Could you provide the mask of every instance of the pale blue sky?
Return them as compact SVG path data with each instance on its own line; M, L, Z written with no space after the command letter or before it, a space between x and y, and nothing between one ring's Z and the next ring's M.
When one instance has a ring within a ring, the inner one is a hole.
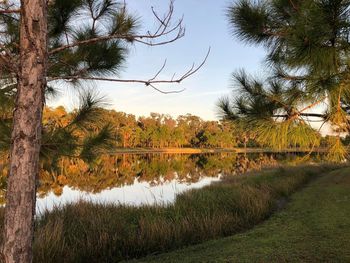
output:
M108 97L111 104L110 108L134 114L138 116L147 115L151 112L156 112L169 114L175 117L181 114L191 113L199 116L207 120L216 119L216 101L223 95L229 94L230 78L233 71L244 67L248 72L259 75L264 71L263 63L264 51L260 48L248 46L234 38L230 33L230 29L225 14L225 10L230 2L226 0L175 0L175 18L179 18L184 14L184 24L186 28L186 33L185 37L169 45L157 47L151 47L135 44L131 49L125 68L120 77L127 78L147 79L153 76L167 59L167 68L162 72L161 78L170 78L175 72L179 75L190 67L193 62L199 64L204 57L210 45L211 53L205 66L195 75L180 84L175 85L157 86L163 89L187 89L179 94L171 94L165 95L143 85L110 83L102 82L97 83L100 92ZM168 0L131 0L127 2L130 10L141 17L143 31L155 26L151 11L151 5L161 13L165 13L169 4ZM65 96L54 102L48 104L54 106L61 104L72 108L73 100L68 97L73 94L69 92Z

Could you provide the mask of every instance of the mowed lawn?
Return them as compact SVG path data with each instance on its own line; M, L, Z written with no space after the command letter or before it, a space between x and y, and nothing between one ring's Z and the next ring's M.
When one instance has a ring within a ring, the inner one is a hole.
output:
M249 231L226 238L211 241L184 249L169 253L142 259L136 262L350 262L350 168L343 168L324 175L309 184L299 192L293 195L290 201L285 209L275 214L268 220Z

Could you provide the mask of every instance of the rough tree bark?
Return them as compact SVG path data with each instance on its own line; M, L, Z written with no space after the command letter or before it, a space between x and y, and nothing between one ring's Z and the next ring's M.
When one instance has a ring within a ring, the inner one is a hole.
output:
M36 186L38 174L39 162L39 155L41 139L42 114L44 102L44 95L46 84L47 46L47 0L21 0L20 41L20 58L18 72L18 82L16 104L13 117L13 126L10 165L10 172L6 197L4 242L2 250L6 263L28 263L32 262L32 247L34 232L34 220L36 193Z

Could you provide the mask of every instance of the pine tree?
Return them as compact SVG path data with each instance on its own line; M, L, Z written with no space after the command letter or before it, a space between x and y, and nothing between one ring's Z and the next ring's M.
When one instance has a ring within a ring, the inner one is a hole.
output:
M127 57L127 48L136 43L151 46L165 45L183 37L184 31L182 19L173 23L173 1L170 2L169 11L163 16L152 9L157 26L154 31L150 30L145 33L141 33L138 20L128 12L125 1L109 0L22 0L20 1L1 1L0 6L0 57L1 89L0 99L10 96L9 102L14 109L12 118L7 112L1 112L2 118L0 129L12 130L11 137L0 142L0 147L10 144L10 170L6 198L4 241L2 248L3 260L8 263L17 262L32 262L32 248L36 192L40 153L56 152L57 148L72 151L68 146L46 145L41 150L41 146L50 134L62 143L73 141L72 128L81 124L96 108L93 100L86 98L72 125L56 134L43 129L42 118L46 95L55 90L56 84L65 84L80 89L86 81L106 81L130 83L140 83L164 93L170 93L159 89L156 85L180 82L197 72L206 59L197 67L192 67L177 79L163 80L158 78L165 65L153 76L145 80L116 78ZM96 146L108 135L108 126L93 136L87 138L80 153L84 159L98 153Z
M331 124L333 131L337 135L330 145L330 157L342 161L346 155L346 151L340 142L340 133L349 131L349 97L350 93L349 78L349 65L350 1L344 0L285 0L257 1L241 0L229 6L227 14L234 35L247 44L252 44L264 47L267 51L266 62L270 76L264 81L258 80L241 71L234 74L234 89L241 91L240 95L233 98L224 98L220 100L219 105L224 118L243 121L250 129L255 131L260 142L275 148L281 148L291 146L298 146L313 147L319 144L319 133L310 127L314 120ZM325 110L322 112L316 108L320 106Z

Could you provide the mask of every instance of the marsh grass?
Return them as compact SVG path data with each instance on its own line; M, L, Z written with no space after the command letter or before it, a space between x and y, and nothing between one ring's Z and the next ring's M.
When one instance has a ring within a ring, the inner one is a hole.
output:
M283 211L274 214L267 220L250 230L224 238L220 238L159 255L145 257L131 262L149 262L158 263L169 262L174 263L221 262L306 262L310 263L329 262L350 262L350 175L350 167L345 167L324 174L290 197L290 201Z
M165 206L150 206L134 207L122 205L98 204L80 202L59 207L49 212L45 212L37 219L34 249L34 262L40 263L45 262L117 262L121 260L135 258L167 251L212 239L230 235L250 228L267 218L274 210L278 201L289 196L313 177L336 168L335 166L306 166L300 167L281 168L252 173L242 176L224 178L221 182L199 189L189 191L179 195L174 204Z

